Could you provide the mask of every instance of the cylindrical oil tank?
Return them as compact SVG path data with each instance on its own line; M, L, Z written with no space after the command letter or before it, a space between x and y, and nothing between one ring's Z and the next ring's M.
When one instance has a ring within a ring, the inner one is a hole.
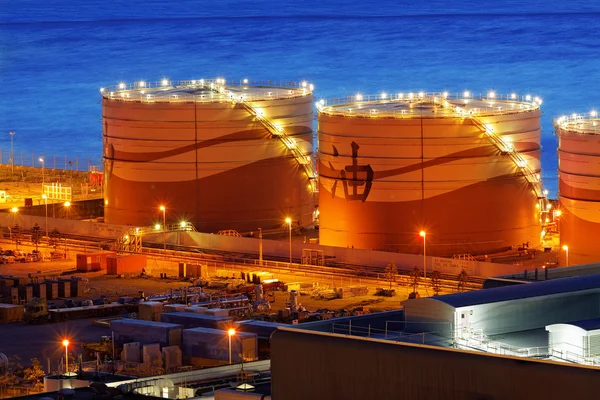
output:
M595 111L589 114L581 115L576 114L559 118L554 121L558 138L559 183L560 215L559 224L561 247L561 265L571 265L600 262L600 249L597 234L600 230L600 119Z
M540 199L544 194L539 192L540 148L540 99L514 95L502 96L491 93L476 95L467 92L459 94L398 93L393 95L357 96L321 102L319 106L318 127L320 242L325 245L392 251L427 255L488 254L524 244L533 248L541 243ZM529 179L521 163L526 163ZM420 231L425 231L425 247Z
M163 206L167 224L189 221L200 231L236 230L241 233L285 226L287 216L300 225L311 224L316 200L306 164L312 154L312 85L305 82L227 82L221 78L210 80L170 81L125 83L102 89L103 135L106 186L105 199L105 222L138 226L149 226L163 223Z

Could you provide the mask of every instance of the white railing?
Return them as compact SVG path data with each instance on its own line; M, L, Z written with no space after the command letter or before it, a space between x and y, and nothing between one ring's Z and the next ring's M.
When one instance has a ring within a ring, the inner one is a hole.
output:
M228 81L224 79L219 78L215 79L182 80L178 81L164 80L156 82L137 81L133 83L121 83L115 86L100 88L103 98L116 101L167 102L229 102L232 95L231 88L251 88L270 89L260 91L245 93L244 98L248 101L262 101L300 97L312 94L315 86L306 82L280 81L250 81L246 80L236 81ZM176 89L199 89L201 88L211 89L211 94L194 94L182 92L176 92Z
M468 92L461 94L457 93L439 92L428 93L422 92L404 92L392 94L384 93L374 95L358 95L322 100L317 103L318 110L323 114L334 115L377 118L375 117L409 118L420 115L419 111L401 110L390 110L379 108L369 108L369 105L383 104L390 102L420 103L425 102L437 104L443 106L442 102L457 102L472 101L485 102L481 107L472 107L465 113L481 115L496 115L527 111L538 109L542 102L538 96L511 94L507 95L497 94L490 92L486 94L472 94ZM423 116L431 118L448 117L443 114L439 115L427 113Z
M566 116L562 116L553 120L554 126L562 130L575 133L588 134L596 134L600 133L600 121L597 111L590 111L589 113L581 114L573 114Z
M270 132L272 136L278 138L292 154L294 158L304 170L309 181L311 189L314 193L318 193L318 177L316 169L312 162L311 157L305 154L299 147L295 139L288 136L284 128L281 126L274 123L267 117L262 109L251 104L243 97L238 97L232 96L231 99L232 103L239 104L245 109Z

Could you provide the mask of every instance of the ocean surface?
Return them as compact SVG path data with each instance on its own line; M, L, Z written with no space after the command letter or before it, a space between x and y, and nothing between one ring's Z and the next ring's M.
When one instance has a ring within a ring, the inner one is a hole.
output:
M92 164L101 164L101 113L99 88L123 81L158 81L164 77L175 80L221 77L232 79L308 80L316 85L316 97L407 91L461 91L531 94L543 98L543 178L552 196L557 190L556 139L551 119L561 115L600 109L600 29L600 3L585 1L443 1L410 2L389 0L352 2L330 1L247 1L135 0L123 1L23 0L15 1L0 0L0 162L7 163L10 146L10 131L14 131L15 162L20 164L20 153L31 164L31 154L46 155L48 167L54 154L62 166L66 155L69 160L90 158Z

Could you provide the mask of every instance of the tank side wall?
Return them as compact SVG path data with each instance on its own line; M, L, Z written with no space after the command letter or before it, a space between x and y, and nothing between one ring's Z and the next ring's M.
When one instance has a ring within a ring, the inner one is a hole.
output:
M190 221L200 230L210 232L226 229L235 229L241 232L280 226L287 215L304 225L311 223L315 200L309 186L308 178L291 153L279 139L272 137L265 127L241 106L232 107L231 103L147 103L108 101L103 101L103 118L106 194L105 219L113 223L147 226L161 219L158 205L166 205L168 222ZM284 127L303 153L310 155L312 151L312 100L311 95L297 98L259 102L267 117Z
M465 253L484 254L527 242L534 247L540 243L540 224L536 197L531 187L510 157L502 153L469 121L456 118L425 118L389 119L352 118L319 114L320 242L326 245L407 252L422 254L422 241L417 232L423 229L428 232L427 254L448 255ZM539 111L482 118L507 140L512 142L535 171L540 171L540 134Z
M600 262L600 249L596 233L600 231L600 136L596 135L583 134L558 128L559 149L558 154L559 160L559 182L560 204L562 211L560 219L560 230L561 246L568 245L568 265L573 265ZM561 262L564 266L567 262L565 251L561 251Z

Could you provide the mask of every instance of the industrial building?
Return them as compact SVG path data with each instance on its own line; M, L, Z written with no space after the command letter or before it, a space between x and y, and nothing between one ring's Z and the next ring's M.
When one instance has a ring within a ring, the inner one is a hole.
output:
M271 369L272 373L272 398L277 399L295 400L364 399L444 399L459 400L490 399L499 400L554 399L561 400L565 398L597 399L600 369L550 361L484 353L340 334L305 331L298 329L285 328L277 330L272 337Z
M450 339L455 343L475 339L482 341L498 336L539 329L543 332L547 325L591 319L600 318L600 275L565 278L512 286L417 299L403 301L406 322L408 331L429 331ZM543 334L542 339L547 347L547 334Z
M405 253L451 256L457 254L489 254L527 242L532 248L540 245L542 214L546 210L545 193L540 181L540 98L512 95L502 96L492 92L479 96L466 92L461 94L435 93L406 93L365 96L361 95L321 102L318 107L320 242L325 245L394 251ZM426 241L426 250L420 234Z
M313 85L303 82L250 82L246 79L238 82L230 82L220 79L183 81L139 82L101 89L104 157L105 161L105 221L112 224L143 226L178 224L182 221L191 222L199 231L215 233L220 230L255 231L259 228L280 228L289 216L295 225L311 225L315 209L316 174L312 158Z
M600 261L600 246L598 246L596 236L590 233L597 232L600 228L600 144L599 127L600 119L595 111L588 114L575 114L558 118L554 122L558 138L559 194L561 217L560 225L561 239L561 244L564 248L564 259L568 258L571 265L590 263Z
M533 398L560 399L573 394L579 399L597 398L597 383L600 373L600 274L539 282L405 301L403 310L330 320L279 328L271 337L272 394L276 398L296 399L363 398L393 399L398 398L457 399L528 399ZM301 379L303 384L295 387L292 381Z

